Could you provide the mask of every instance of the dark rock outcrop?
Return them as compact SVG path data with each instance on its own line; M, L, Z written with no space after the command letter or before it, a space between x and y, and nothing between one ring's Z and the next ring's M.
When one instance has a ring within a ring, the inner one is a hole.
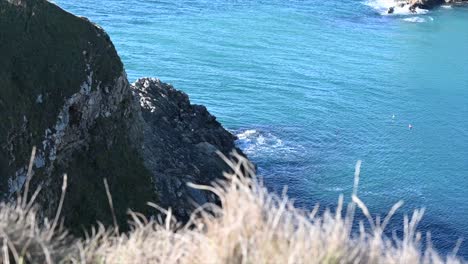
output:
M63 172L68 174L69 183L64 208L64 215L67 225L78 228L99 222L111 223L111 216L102 178L108 179L118 219L125 225L127 207L144 213L148 212L147 201L153 201L165 207L173 207L177 216L186 217L192 209L192 201L199 203L213 200L212 195L188 189L187 182L206 184L222 176L222 172L228 169L215 152L219 151L227 155L234 147L234 136L227 132L203 106L191 105L187 95L155 79L141 79L132 86L128 83L122 63L108 35L99 27L82 18L77 17L44 0L0 0L0 190L2 199L11 199L24 183L28 161L32 147L36 145L38 149L34 166L33 189L41 184L44 188L38 199L45 209L44 216L51 215L55 212L61 190Z
M445 4L459 4L468 3L468 0L409 0L410 4L412 7L416 7L428 9L432 8Z
M395 5L401 8L406 6L410 11L415 12L416 12L416 8L427 9L431 9L444 4L455 4L464 3L468 2L468 0L395 0ZM387 12L389 14L395 13L394 12L395 7L390 7Z
M443 0L410 0L408 2L410 10L414 10L416 8L422 8L427 9L432 8L439 5L443 4L447 1Z
M186 197L199 204L207 202L205 195L201 192L187 187L186 182L205 184L212 181L221 176L221 172L227 170L226 165L218 155L217 151L227 154L235 148L235 137L221 126L205 107L200 105L191 105L187 95L156 79L143 78L137 81L133 86L133 91L141 106L143 138L143 144L140 152L144 159L145 166L152 172L156 193L165 198L160 200L160 205L167 207L172 206L180 216L188 216L187 206L184 205Z

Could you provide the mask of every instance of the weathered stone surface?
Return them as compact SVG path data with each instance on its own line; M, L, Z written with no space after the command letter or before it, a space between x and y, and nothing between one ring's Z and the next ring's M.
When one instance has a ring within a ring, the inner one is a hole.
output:
M127 208L144 211L146 201L154 197L151 186L151 173L143 166L141 158L132 144L133 140L125 131L130 131L133 114L130 107L134 101L122 64L108 36L102 29L85 19L76 17L45 1L37 0L0 0L0 119L0 188L4 200L14 195L14 191L20 189L25 178L26 166L33 145L38 147L34 170L33 189L40 184L44 186L38 201L44 205L45 215L50 215L56 210L63 173L69 173L69 185L65 202L64 215L68 225L81 228L97 221L110 222L108 203L104 190L103 177L108 177L117 208L116 212L120 219L124 219Z
M133 84L134 93L138 99L142 109L144 141L140 152L144 158L145 164L153 174L155 189L164 199L160 200L161 205L165 207L172 206L180 216L187 216L187 198L201 205L209 200L207 195L188 188L185 183L190 182L206 184L220 177L221 172L227 170L226 165L218 155L217 151L227 154L235 148L234 142L235 138L232 134L225 130L207 110L203 105L191 105L188 96L184 93L176 90L171 86L156 79L143 78Z
M423 8L427 9L428 8L432 8L438 5L440 5L446 3L446 1L444 0L411 0L407 2L409 3L410 9L419 8Z
M405 7L405 6L409 8L409 10L415 12L416 8L426 9L430 9L444 4L448 4L467 3L468 1L468 0L395 0L395 6L401 7ZM390 7L386 13L391 14L395 11L394 10L395 7Z
M205 193L188 189L185 183L189 181L207 185L228 169L215 152L220 151L227 155L234 147L234 136L227 132L203 106L191 105L187 95L155 79L140 79L133 87L128 83L123 66L108 35L99 27L82 18L78 18L43 0L0 0L0 192L3 199L14 197L14 192L22 188L26 172L26 167L32 147L37 145L38 151L34 168L33 188L43 184L43 190L38 200L45 208L45 215L54 214L61 189L63 173L68 173L69 181L64 210L66 224L79 229L99 221L111 224L111 216L102 178L108 179L116 210L117 216L124 226L127 207L145 213L150 209L144 203L154 201L165 207L173 207L178 216L185 217L192 207L191 200L200 203L210 200L211 196Z

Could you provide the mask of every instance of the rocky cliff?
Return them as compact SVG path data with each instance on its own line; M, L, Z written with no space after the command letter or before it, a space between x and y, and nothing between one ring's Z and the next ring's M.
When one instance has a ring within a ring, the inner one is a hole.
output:
M389 8L387 12L387 13L391 14L395 11L395 7L402 7L409 8L410 11L415 12L416 12L416 8L429 9L445 4L454 4L467 3L468 1L468 0L394 0L395 2L395 6Z
M428 9L429 8L433 8L440 5L445 4L453 4L465 2L468 0L410 0L408 1L410 5L410 6L414 8L418 7L420 8L424 8Z
M123 226L127 208L142 212L148 212L147 201L153 201L165 207L173 207L178 217L186 217L193 207L193 202L202 203L213 200L211 194L189 189L186 185L187 181L206 184L222 176L222 172L228 169L215 152L219 151L227 155L234 148L235 137L225 130L203 106L191 105L187 95L155 79L141 79L133 85L129 84L121 61L108 35L98 26L93 24L86 19L77 17L44 0L0 0L0 190L2 199L12 199L17 191L22 189L26 175L27 165L32 147L36 145L38 149L34 165L33 190L41 185L42 191L38 199L42 205L46 216L55 212L61 191L63 173L68 173L68 187L64 207L64 215L67 225L80 228L100 221L110 224L111 216L103 182L107 177L113 198L117 217Z

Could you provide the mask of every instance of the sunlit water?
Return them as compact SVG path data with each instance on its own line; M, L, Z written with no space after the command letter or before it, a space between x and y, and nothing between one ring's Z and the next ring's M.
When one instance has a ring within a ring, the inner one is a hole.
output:
M296 200L298 206L309 208L317 202L332 207L341 193L349 197L352 188L354 164L361 158L363 163L359 194L373 213L382 215L398 200L403 199L406 204L395 219L395 225L400 224L401 214L411 212L413 208L426 207L426 215L421 227L422 231L431 230L435 246L448 253L460 237L468 238L468 7L445 7L430 11L418 10L417 15L398 9L398 15L383 16L389 1L330 0L326 1L302 0L184 0L176 1L136 0L77 1L59 0L58 5L76 14L86 16L103 26L108 31L124 62L130 80L145 76L157 77L188 93L193 102L206 105L226 127L239 135L239 144L257 165L268 187L279 192L288 184L288 195ZM468 257L468 241L461 248L461 256Z

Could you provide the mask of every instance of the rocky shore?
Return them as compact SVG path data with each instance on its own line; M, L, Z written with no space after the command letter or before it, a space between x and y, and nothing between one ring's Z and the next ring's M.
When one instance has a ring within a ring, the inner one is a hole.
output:
M452 4L467 3L468 1L468 0L395 0L395 6L391 7L387 10L387 13L390 14L394 13L395 8L398 7L403 8L407 7L410 11L415 12L417 8L426 9L430 9L441 5L448 4Z
M109 225L112 220L103 182L104 177L108 180L117 217L121 225L125 225L127 209L149 214L148 201L153 201L164 207L172 207L179 218L187 217L196 203L201 204L214 199L212 195L205 192L188 189L186 182L207 184L221 177L228 167L217 155L218 151L227 155L235 148L235 137L223 128L204 106L191 104L187 95L156 79L143 78L132 85L128 82L123 65L109 37L103 29L84 18L77 17L44 0L0 0L0 121L0 197L4 200L14 199L18 191L22 189L26 178L27 166L33 146L38 147L33 168L32 191L41 186L42 190L37 199L44 209L44 216L53 215L58 205L64 172L68 174L68 186L63 213L66 225L75 228L87 227L99 221Z

